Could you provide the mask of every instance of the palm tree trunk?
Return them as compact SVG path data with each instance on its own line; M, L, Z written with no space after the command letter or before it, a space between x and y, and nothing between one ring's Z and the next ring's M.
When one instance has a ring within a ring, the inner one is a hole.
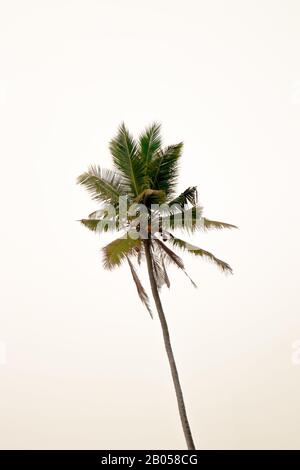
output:
M150 248L150 239L145 239L144 242L145 252L147 263L149 277L153 296L156 306L162 329L165 347L167 354L172 376L176 394L179 412L183 429L188 449L191 450L195 450L193 439L186 412L183 395L179 379L179 377L172 349L168 327L162 306L153 270L152 258Z

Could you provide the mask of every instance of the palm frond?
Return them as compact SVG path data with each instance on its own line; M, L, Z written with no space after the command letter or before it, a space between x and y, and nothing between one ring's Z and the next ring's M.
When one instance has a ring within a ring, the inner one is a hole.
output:
M91 219L98 219L98 220L102 217L107 213L107 209L106 211L105 207L103 207L99 209L95 211L94 211L88 215L88 218Z
M112 269L120 265L128 256L133 255L137 255L141 242L141 238L135 239L128 236L125 238L120 238L116 239L101 249L104 256L103 260L103 264L105 269Z
M138 251L137 258L138 264L141 265L142 260L144 256L143 244L141 244Z
M94 219L90 218L88 219L81 219L80 222L83 225L93 232L99 232L97 233L105 232L114 231L119 229L119 223L118 218L112 219L108 219L104 218L100 219Z
M90 230L95 232L97 231L97 227L99 223L99 219L82 219L81 218L80 223L86 227Z
M93 165L89 167L88 171L80 175L77 180L77 183L82 185L91 195L92 199L101 202L105 202L113 204L117 204L120 196L125 194L125 188L124 188L121 176L115 172L105 169L101 169L98 165Z
M203 218L202 216L203 212L203 208L200 206L194 206L188 209L183 209L182 214L182 225L183 223L182 229L192 233L193 232L202 227L203 223ZM171 226L174 225L174 228L182 228L180 226L176 227L176 224L178 217L175 213L174 215L171 215Z
M153 317L148 296L140 280L132 263L129 257L127 255L127 259L132 275L133 279L135 283L138 294L142 302L146 307L152 319Z
M143 184L144 170L142 161L139 157L138 147L137 144L133 138L129 133L124 123L122 123L119 128L117 136L111 140L109 147L113 158L114 166L120 171L127 186L128 191L131 191L133 196L137 196L140 192Z
M188 208L177 203L178 204L171 204L173 205L165 208L167 209L160 211L165 215L159 216L159 225L164 229L169 229L173 230L178 229L185 230L191 233L200 228L203 227L203 219L202 214L204 209L199 205ZM153 216L157 218L157 213Z
M202 216L203 212L203 208L198 205L188 208L184 205L181 207L180 202L170 204L169 213L165 209L165 215L160 218L160 225L163 227L173 229L181 229L191 233L195 232L197 230L204 230L204 231L216 229L216 230L227 229L237 229L238 227L234 225L223 222L211 220L206 218Z
M190 244L172 235L172 236L168 241L175 247L179 248L192 254L206 259L212 262L220 268L223 272L227 272L231 273L233 272L231 267L230 267L228 263L219 259L209 252L196 246Z
M194 186L193 187L189 187L175 198L169 202L169 206L176 205L183 207L187 204L189 203L193 205L194 206L196 206L198 198L197 188L198 187Z
M149 165L149 176L151 183L151 188L156 189L163 190L168 197L172 197L174 192L177 181L179 166L179 160L182 152L183 146L182 141L181 143L174 145L169 146L166 148L157 152L155 156L152 160Z
M165 284L166 284L169 289L170 287L170 282L167 272L164 260L164 257L162 253L161 256L161 266L164 274L164 278Z
M238 227L234 225L218 221L211 220L206 218L202 218L203 222L203 226L204 230L217 229L215 230L228 229L237 229Z
M164 256L163 252L159 249L154 249L159 246L152 243L151 242L152 260L153 270L156 282L159 289L164 285L167 285L168 289L170 286L170 282L166 269L164 261Z
M179 268L184 269L184 264L182 259L166 245L160 240L159 239L155 239L155 241L159 246L166 254L168 257L167 259L177 265Z
M148 165L151 160L153 156L159 149L161 145L161 137L160 133L161 125L155 122L153 124L146 128L144 132L140 135L139 140L140 151L140 155L143 161L145 169L145 175L147 176Z
M174 264L180 269L184 272L184 273L189 279L194 287L198 287L195 283L190 277L186 271L184 265L183 261L181 258L159 239L157 239L154 241L158 244L162 251L164 251L166 256L166 260L173 263Z

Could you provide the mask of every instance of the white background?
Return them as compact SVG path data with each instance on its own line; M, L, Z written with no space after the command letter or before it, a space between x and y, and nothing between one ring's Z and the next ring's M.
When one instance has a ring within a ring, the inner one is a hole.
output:
M0 364L0 448L115 448L177 449L185 446L157 317L152 322L138 298L127 266L115 272L105 272L101 266L100 247L103 241L75 222L96 208L85 192L75 184L76 177L92 163L110 166L108 143L122 119L136 135L154 119L162 123L165 143L185 142L179 190L197 184L206 216L238 225L239 231L198 234L194 241L232 264L235 276L225 277L215 267L187 256L186 267L200 288L195 291L182 274L173 270L171 291L162 294L194 437L198 448L300 448L300 364L292 360L293 342L300 340L299 301L299 225L300 5L296 0L225 1L117 0L0 0L0 42L1 270L0 341L5 344L6 364Z

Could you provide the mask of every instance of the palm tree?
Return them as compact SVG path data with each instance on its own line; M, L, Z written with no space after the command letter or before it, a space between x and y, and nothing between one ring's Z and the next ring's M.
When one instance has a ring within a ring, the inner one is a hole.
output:
M179 163L184 143L174 144L163 149L159 124L153 123L139 136L138 140L134 140L123 123L119 128L116 137L112 139L109 146L113 161L114 170L106 170L96 166L90 166L87 172L80 175L77 182L85 187L95 201L101 203L100 209L80 221L84 226L95 232L115 230L122 232L122 236L114 240L102 249L104 257L104 268L112 269L121 265L123 261L127 261L139 296L152 317L149 298L139 278L134 263L136 259L139 265L145 258L153 297L162 329L164 342L174 384L182 426L188 449L195 449L173 352L168 328L159 293L160 288L164 285L171 287L167 271L168 264L172 263L187 274L182 260L174 250L178 249L211 261L224 272L232 272L231 267L208 251L192 245L174 235L173 231L179 228L190 233L200 229L204 230L230 228L235 228L233 225L207 219L202 216L202 210L197 201L197 188L192 186L176 196L175 189L178 175ZM123 212L121 204L126 199L127 206L134 204L136 209L135 214Z

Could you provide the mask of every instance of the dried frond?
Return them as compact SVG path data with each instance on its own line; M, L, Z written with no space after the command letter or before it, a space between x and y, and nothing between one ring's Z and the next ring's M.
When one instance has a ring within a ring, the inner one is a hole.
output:
M198 287L195 283L190 277L186 271L182 259L167 246L161 241L161 240L157 239L155 241L166 254L166 260L173 263L174 264L183 271L185 275L189 278L194 287Z
M136 286L138 294L142 302L146 307L152 319L153 317L152 312L151 310L148 296L140 280L132 263L129 257L127 255L127 260L131 270L132 276Z

